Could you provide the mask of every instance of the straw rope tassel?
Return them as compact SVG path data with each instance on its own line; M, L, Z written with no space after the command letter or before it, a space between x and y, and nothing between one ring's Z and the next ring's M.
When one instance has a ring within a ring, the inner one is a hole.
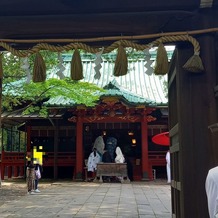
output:
M126 52L123 46L121 45L119 45L118 50L117 57L115 62L114 71L113 75L119 77L117 76L122 76L127 74L128 66L128 62Z
M202 61L199 55L199 52L195 52L193 56L184 64L183 68L188 71L192 72L197 73L204 71L204 69Z
M166 50L162 42L161 42L158 47L157 52L156 61L154 69L154 74L157 75L164 75L168 73L168 58Z
M71 78L72 80L76 80L76 81L80 80L84 78L83 75L83 68L81 59L80 54L78 50L79 49L75 49L74 53L72 57L71 64Z
M33 82L44 82L46 79L46 66L44 61L43 58L39 52L37 52L35 58L34 62L33 75Z

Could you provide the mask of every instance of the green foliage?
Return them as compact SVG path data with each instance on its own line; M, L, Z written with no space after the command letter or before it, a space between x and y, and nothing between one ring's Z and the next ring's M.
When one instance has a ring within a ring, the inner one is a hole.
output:
M2 106L3 110L11 111L15 108L13 107L18 107L22 105L26 102L27 99L23 98L22 95L23 91L22 88L21 88L26 78L26 72L21 68L22 62L22 58L15 56L9 52L4 52L3 59L3 75L4 73L3 82L3 87ZM57 53L46 51L40 51L46 63L46 66L47 70L54 68L54 66L58 64ZM30 72L32 72L35 55L33 55L29 57ZM36 99L32 95L32 100L30 96L27 100L33 101Z
M25 114L29 114L34 112L38 112L42 117L46 117L48 114L48 110L50 107L49 103L46 104L46 101L52 98L60 97L65 100L72 103L70 106L79 105L94 106L99 98L99 97L104 91L103 89L99 88L95 85L86 82L82 82L72 81L69 77L62 80L53 78L47 80L44 82L32 83L34 82L28 83L12 83L13 89L8 89L9 85L3 94L4 98L3 105L5 109L10 110L21 105L27 105L23 113ZM57 107L61 105L56 105Z
M3 59L3 63L4 79L4 83L15 81L22 78L26 78L26 72L21 68L22 62L22 58L15 56L9 52L4 52ZM41 54L44 60L45 60L46 66L47 71L48 71L54 68L58 63L58 54L54 52L46 51L40 51ZM35 55L36 54L32 55L28 58L29 60L30 70L32 73L34 60L35 59Z
M33 83L33 82L28 84L25 82L26 78L26 72L21 68L22 62L21 58L15 56L8 52L5 52L3 56L3 69L4 71L3 86L2 107L4 111L21 110L19 109L25 108L24 113L29 114L34 112L38 112L41 116L45 117L48 115L49 103L45 104L47 100L55 98L60 97L65 100L72 103L71 107L75 104L77 105L94 106L100 95L103 90L92 84L81 82L72 81L69 77L62 80L56 79L49 79L44 82ZM46 64L46 68L48 72L55 68L58 63L58 53L51 52L47 51L40 51ZM30 72L32 72L35 55L31 55L29 58Z
M24 116L25 115L27 115L32 113L37 112L40 114L38 115L45 118L48 117L48 107L44 106L37 106L34 104L29 106L23 111Z
M103 90L92 84L84 82L80 82L72 81L71 79L67 78L61 80L53 78L49 79L44 82L36 83L31 82L30 84L24 84L22 92L22 97L27 100L33 100L37 96L37 100L43 100L47 98L53 98L58 96L62 96L67 99L72 99L77 104L84 104L87 106L94 106L93 101L94 101L98 100L99 96L99 91L103 92Z
M9 82L14 81L21 78L25 76L25 72L20 68L21 63L21 59L15 56L8 52L5 52L3 56L3 67L4 79L4 83L5 83Z

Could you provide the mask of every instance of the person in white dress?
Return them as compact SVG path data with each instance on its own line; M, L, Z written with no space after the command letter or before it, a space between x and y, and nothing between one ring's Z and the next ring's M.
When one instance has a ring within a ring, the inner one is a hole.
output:
M209 170L206 179L205 186L207 198L208 205L208 209L210 218L218 218L218 166Z
M171 176L170 161L170 151L168 150L166 154L166 164L167 178L167 183L171 183Z

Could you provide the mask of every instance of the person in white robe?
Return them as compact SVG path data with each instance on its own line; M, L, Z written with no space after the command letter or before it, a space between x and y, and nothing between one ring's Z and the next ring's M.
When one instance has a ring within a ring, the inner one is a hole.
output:
M166 154L166 164L167 178L167 183L171 183L171 176L170 161L170 151L168 150Z
M210 218L218 218L218 166L209 170L206 179L205 186L207 198L208 205L208 209Z
M115 154L116 152L115 162L118 163L124 163L125 161L125 159L121 150L120 147L116 147Z
M121 150L120 147L116 147L115 154L116 152L115 163L124 163L125 161L125 159ZM120 182L123 181L123 177L118 176L117 178L119 182L120 180Z
M88 172L95 172L97 168L97 162L98 164L101 160L101 158L99 154L96 149L97 148L93 148L93 151L90 153L87 164L88 168Z

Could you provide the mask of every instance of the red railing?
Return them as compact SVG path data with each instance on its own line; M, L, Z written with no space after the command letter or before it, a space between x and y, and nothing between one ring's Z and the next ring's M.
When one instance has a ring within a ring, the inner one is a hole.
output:
M2 151L1 157L2 163L6 164L10 164L13 163L14 165L18 165L22 164L22 166L25 162L25 152L8 152Z
M7 175L9 179L10 178L13 176L15 177L22 176L24 175L25 161L25 152L10 152L2 151L1 156L0 168L1 170L1 179L4 179L4 176Z
M1 168L1 176L3 180L6 173L10 179L11 175L15 176L23 176L24 174L25 162L25 153L23 152L7 152L3 151L1 155L1 160L0 164ZM45 156L43 158L43 166L48 166L52 167L56 165L57 166L75 166L76 164L76 153L74 152L57 152L56 157L58 158L55 158L54 152L47 152ZM164 151L148 151L149 172L150 175L152 172L152 167L155 166L165 166L166 162L165 158L166 152Z
M10 178L13 176L15 177L24 175L25 161L25 153L23 152L7 152L3 151L1 154L0 168L1 170L1 177L3 180L6 175ZM43 156L43 166L51 166L53 167L54 165L59 166L75 166L76 162L76 153L74 152L58 152L56 155L57 159L55 159L55 155L54 152L47 152L45 156L44 158Z
M165 157L166 155L166 151L149 151L148 157L149 167L149 177L151 180L156 179L156 171L154 170L154 166L166 166L166 161Z
M166 155L166 151L149 151L148 156L149 164L153 166L162 166L166 165L166 161L165 157Z

